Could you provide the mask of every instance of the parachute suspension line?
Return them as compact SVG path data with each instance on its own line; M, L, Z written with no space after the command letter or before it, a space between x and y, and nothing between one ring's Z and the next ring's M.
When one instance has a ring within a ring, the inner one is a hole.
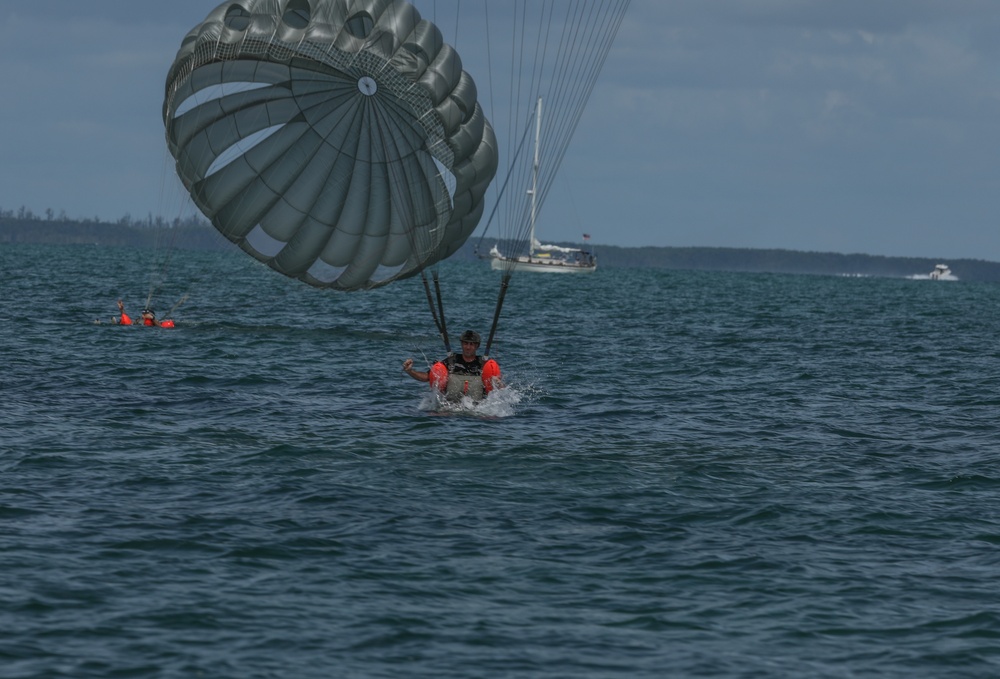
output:
M456 0L455 21L455 37L453 42L453 46L457 49L458 47L459 29L459 25L461 5L461 0Z
M383 154L381 159L389 176L390 185L398 190L390 190L390 200L397 213L414 257L414 264L420 271L430 311L447 352L451 353L438 271L434 269L433 275L437 304L432 297L426 274L425 263L437 246L437 243L423 242L414 224L416 217L411 187L402 164L394 162L393 158L401 157L403 150L392 133L392 124L384 115L373 98L364 104L371 107L371 118L374 122L372 140ZM440 219L440 213L435 209L435 218ZM390 153L390 144L395 153Z
M421 275L430 311L436 326L445 346L446 351L450 353L450 347L447 332L443 325L443 308L440 318L432 297L429 282L426 275L426 271L422 269Z
M502 200L510 184L515 163L512 162L504 179L504 182L494 203L483 234L480 238L480 243L497 215L497 214L503 204ZM515 161L521 155L530 132L531 128L529 127L522 132L521 138L514 156Z
M529 203L533 200L539 215L591 96L624 19L630 0L580 0L563 4L537 1L530 12L521 0L515 0L515 34L513 42L508 128L527 129L528 123L523 117L532 110L539 96L545 101L545 114L539 143L541 163L536 189L525 191L517 189L508 195L499 213L503 239L516 245L519 252L530 246L531 212ZM525 155L506 164L507 182L517 187L532 187L532 166ZM531 99L532 107L521 106L526 97Z
M426 262L433 250L433 244L420 237L415 224L415 211L411 191L411 187L402 164L393 161L393 157L401 157L402 150L393 134L393 127L376 101L377 96L365 98L364 106L371 107L370 116L374 123L372 131L372 143L377 144L382 153L382 158L389 180L390 187L389 196L391 203L397 214L405 236L413 254L413 270L423 270ZM390 153L390 145L394 146L395 156Z
M518 191L511 200L515 203L509 218L514 226L508 239L511 243L515 252L520 252L527 248L530 253L533 248L533 225L540 202L537 194L537 188L530 188L526 191ZM522 162L512 164L512 171L519 170L514 174L518 186L534 187L536 183L531 177L538 171L535 166L538 155L538 119L526 121L523 134L522 147L530 137L536 141L534 151ZM504 263L505 272L510 273L515 267L515 261L511 260ZM542 102L539 98L535 106L540 107ZM540 108L535 108L536 114L540 114ZM518 153L519 157L522 149ZM526 171L529 176L525 176ZM536 134L532 135L533 130Z
M568 149L569 141L574 134L582 117L586 103L592 94L616 36L620 29L630 0L618 0L616 5L595 18L593 8L590 14L588 28L582 29L580 21L573 38L569 41L571 45L581 40L585 44L592 42L599 46L587 57L578 56L574 59L560 59L564 67L557 79L561 86L567 83L578 83L575 87L565 86L571 89L573 93L568 100L561 96L556 100L565 101L556 119L562 123L554 136L555 155L551 165L555 168L560 166ZM554 170L546 175L540 196L544 197L555 178ZM595 33L600 26L611 26L600 41L595 40ZM587 34L580 37L581 30Z
M454 48L458 49L459 35L459 29L461 4L461 0L455 0L454 23L454 38L451 44ZM442 21L439 20L438 9L438 0L433 0L432 7L431 22L440 29L442 28Z
M504 271L504 272L491 326L484 352L484 356L488 358L497 328L506 293L509 287L511 276L511 271Z
M550 30L537 33L534 47L529 47L528 38L533 33L529 28L529 1L515 0L513 16L508 95L507 138L512 139L521 136L522 140L514 157L508 159L507 172L504 187L511 183L518 187L527 186L530 176L532 163L527 160L517 160L523 157L521 151L533 126L536 103L531 93L537 93L540 88L538 83L544 70L544 50ZM501 228L501 238L515 251L522 251L526 246L530 248L530 202L526 199L532 194L518 189L503 201L499 195L497 201L500 211L499 222L508 226ZM539 3L535 6L540 8L540 21L537 25L544 26L548 3ZM521 78L520 74L528 75L527 71L529 62L531 66L530 78ZM505 262L504 269L508 271L515 265L511 262ZM526 97L530 102L526 111L522 103ZM548 10L549 19L547 23L551 25L551 10ZM533 49L533 58L528 52Z
M165 316L165 318L169 318L177 308L183 304L189 297L189 293L185 293L169 310Z
M443 341L447 352L451 354L450 342L446 325L445 317L443 309L443 302L439 277L438 270L435 268L433 275L440 317L441 325L440 327Z
M537 214L538 175L540 159L540 138L543 100L540 96L537 100L534 153L533 155L531 179L530 199L529 230L529 240L528 247L529 257L534 255L535 241L535 230Z
M176 229L171 229L169 242L166 246L166 254L162 263L158 267L156 261L156 253L160 250L159 241L161 228L160 224L155 225L151 222L148 226L151 230L155 228L154 237L154 259L152 266L147 294L143 308L148 310L151 306L153 297L166 280L167 274L176 243L177 234Z
M483 5L485 29L487 80L490 106L496 101L494 89L494 79L493 52L491 36L493 32L491 24L489 9L489 2L484 0ZM475 247L475 252L478 257L480 247L501 204L501 198L503 194L502 188L497 194L490 215ZM495 184L490 182L490 191L497 191ZM503 187L506 188L506 180Z
M150 308L153 296L166 280L169 264L174 251L177 239L177 228L181 211L179 206L176 211L170 211L176 216L172 226L168 226L168 223L157 223L154 238L154 253L159 252L162 246L161 237L163 228L170 228L169 240L165 247L166 254L162 263L156 271L156 258L154 254L153 271L150 275L149 287L144 308ZM168 163L169 153L164 149L164 161L161 165L160 190L158 200L158 219L165 213L166 193L168 170ZM148 226L153 227L152 223Z

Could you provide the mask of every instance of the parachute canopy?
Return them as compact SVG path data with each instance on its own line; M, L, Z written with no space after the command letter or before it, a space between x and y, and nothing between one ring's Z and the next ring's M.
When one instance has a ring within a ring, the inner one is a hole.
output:
M444 42L440 30L404 0L227 0L187 34L169 72L163 112L168 146L180 177L198 207L224 236L276 271L318 287L352 290L375 287L412 275L454 253L475 229L484 211L484 195L498 168L496 137L477 100L477 89L455 50Z

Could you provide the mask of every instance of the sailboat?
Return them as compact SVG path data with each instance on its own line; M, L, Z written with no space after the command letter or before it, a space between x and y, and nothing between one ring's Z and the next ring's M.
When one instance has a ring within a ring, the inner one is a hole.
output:
M513 256L503 256L496 244L490 249L491 266L492 270L558 273L593 273L596 269L597 263L596 256L591 252L581 249L541 243L536 238L535 234L537 210L538 176L540 161L540 147L542 104L542 97L537 99L534 153L532 172L532 186L527 192L531 198L530 211L530 237L527 255Z

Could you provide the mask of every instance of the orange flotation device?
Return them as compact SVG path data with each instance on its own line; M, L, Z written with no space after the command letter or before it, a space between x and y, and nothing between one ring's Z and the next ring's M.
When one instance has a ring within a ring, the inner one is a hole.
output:
M166 328L174 328L175 324L173 320L163 320L159 325L159 327Z
M131 325L132 321L130 317L123 311L122 311L119 323L121 325Z
M428 376L431 387L442 392L446 390L448 382L448 372L447 368L443 362L439 361L431 366Z
M494 360L490 359L483 366L481 375L485 393L489 394L495 386L499 384L501 373L498 363Z

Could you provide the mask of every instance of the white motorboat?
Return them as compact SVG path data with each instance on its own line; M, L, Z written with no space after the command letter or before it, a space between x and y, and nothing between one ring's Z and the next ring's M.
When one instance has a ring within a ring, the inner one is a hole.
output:
M930 280L958 280L957 276L954 276L949 267L945 264L937 264L934 270L929 275Z

